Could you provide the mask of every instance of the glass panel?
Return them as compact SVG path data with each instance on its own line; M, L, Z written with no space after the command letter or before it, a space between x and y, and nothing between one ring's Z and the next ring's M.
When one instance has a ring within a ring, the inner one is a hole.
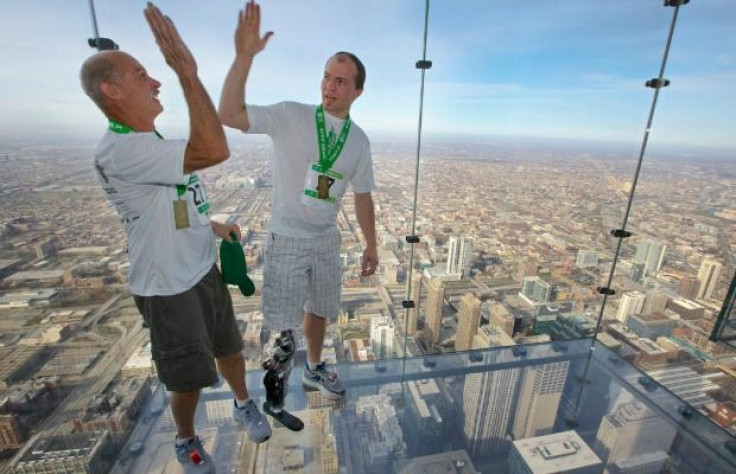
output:
M577 468L584 472L628 472L637 468L649 472L729 472L736 468L736 455L728 449L729 435L599 342L590 350L590 341L567 341L563 345L537 344L526 346L523 355L510 348L483 349L473 353L435 355L430 363L420 357L407 359L404 377L400 376L402 360L341 365L340 372L351 396L337 404L300 388L298 367L291 378L288 408L306 422L304 430L295 434L274 422L273 438L260 446L249 443L228 417L231 401L225 388L205 391L196 423L203 427L219 473L235 468L261 473L295 471L367 473L382 472L423 472L454 467L457 472L565 472ZM171 460L170 442L174 427L167 412L138 426L135 439L145 438L146 451L135 456L124 454L125 462L117 472L157 472ZM263 396L258 381L260 374L252 372L248 381L254 395Z
M655 69L660 59L672 10L655 4L598 5L582 8L574 2L548 3L531 7L526 3L477 1L452 4L444 1L431 4L428 55L435 62L428 75L419 204L422 241L417 267L423 274L417 343L422 350L432 353L471 349L478 327L488 323L509 336L498 344L507 345L593 336L602 308L597 288L608 284L617 241L609 232L620 227L637 163L633 158L644 124L641 119L650 101L650 91L643 86L650 69ZM631 9L639 12L632 24Z

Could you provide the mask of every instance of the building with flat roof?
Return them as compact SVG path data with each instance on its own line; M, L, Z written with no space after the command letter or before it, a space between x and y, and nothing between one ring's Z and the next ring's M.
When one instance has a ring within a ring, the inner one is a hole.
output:
M34 283L59 283L63 281L65 272L64 270L31 270L27 271L21 271L13 274L4 279L6 282L11 283L36 282Z
M628 316L626 323L628 328L639 336L654 340L660 336L671 336L676 324L676 319L668 316L661 312L655 312L646 314L633 314Z
M574 430L514 441L509 457L509 472L513 474L554 474L558 473L575 474L598 474L603 472L603 463L593 451Z
M0 347L0 388L10 384L30 377L44 359L51 352L47 347L27 346L14 346L12 347Z
M22 308L48 305L58 294L57 290L53 289L40 289L36 290L29 290L6 294L0 297L0 308Z
M38 435L30 440L20 452L10 461L9 474L39 474L64 473L108 474L112 467L112 444L109 432L105 431L98 433L79 433L57 436L42 436Z
M403 460L396 465L396 472L399 474L424 474L431 473L466 474L477 474L477 470L465 450L458 450L456 451L446 452Z

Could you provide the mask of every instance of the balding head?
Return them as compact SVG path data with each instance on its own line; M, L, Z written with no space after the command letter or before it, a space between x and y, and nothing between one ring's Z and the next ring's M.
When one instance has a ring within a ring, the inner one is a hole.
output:
M101 85L106 82L114 82L123 74L119 67L122 58L130 55L123 52L117 51L102 51L88 58L83 64L80 73L81 84L84 91L103 112L106 112L107 104L106 97L101 88Z

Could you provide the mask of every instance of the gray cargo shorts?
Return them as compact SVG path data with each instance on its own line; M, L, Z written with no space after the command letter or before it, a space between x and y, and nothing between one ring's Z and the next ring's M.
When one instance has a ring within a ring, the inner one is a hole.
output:
M152 356L157 369L159 378L169 391L178 392L193 391L213 385L218 379L215 358L226 357L239 352L243 346L242 337L238 329L229 292L216 265L193 287L182 293L169 296L134 296L135 302L146 324L150 329Z

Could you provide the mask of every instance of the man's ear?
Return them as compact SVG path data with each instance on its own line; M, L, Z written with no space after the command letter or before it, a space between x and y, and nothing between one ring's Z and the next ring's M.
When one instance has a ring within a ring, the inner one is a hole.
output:
M109 81L105 81L100 84L100 91L110 100L119 100L122 96L122 92L118 84Z

